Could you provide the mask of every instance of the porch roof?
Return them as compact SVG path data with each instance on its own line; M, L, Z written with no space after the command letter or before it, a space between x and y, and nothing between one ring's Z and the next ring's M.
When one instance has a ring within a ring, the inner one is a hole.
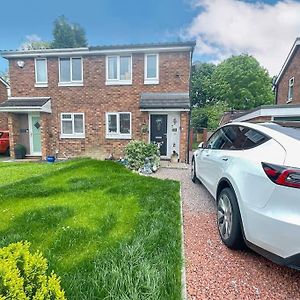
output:
M10 97L12 98L8 98L5 102L1 103L0 104L0 112L16 112L14 113L21 112L42 112L51 113L51 97Z
M168 109L173 110L175 109L180 110L189 110L190 108L190 102L189 93L142 93L141 95L140 102L140 106L141 110L145 110L160 109L164 110Z

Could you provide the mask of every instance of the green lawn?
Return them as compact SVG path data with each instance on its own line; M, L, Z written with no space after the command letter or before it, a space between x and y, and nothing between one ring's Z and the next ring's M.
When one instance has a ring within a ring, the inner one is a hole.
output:
M172 181L165 181L136 175L114 162L105 162L86 159L53 164L41 163L0 163L0 247L5 246L12 242L26 240L32 243L32 251L40 249L49 262L50 269L55 271L61 278L68 299L131 299L154 299L171 300L181 299L181 244L179 183Z

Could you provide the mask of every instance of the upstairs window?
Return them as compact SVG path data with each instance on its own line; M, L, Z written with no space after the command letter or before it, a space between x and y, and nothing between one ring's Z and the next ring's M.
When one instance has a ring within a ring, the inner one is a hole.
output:
M287 102L291 102L293 100L294 88L294 77L293 77L289 79L288 95L288 99Z
M106 116L106 138L111 139L131 139L131 113L127 112L122 112L118 113L107 113Z
M36 83L35 86L40 87L44 87L48 86L47 67L47 59L45 58L38 58L36 59L35 60L35 79Z
M85 137L84 126L84 114L82 113L62 113L61 116L61 137L64 138L83 138Z
M145 73L144 83L147 84L158 84L159 82L159 58L158 54L145 54L145 68L144 75Z
M83 81L83 71L82 58L60 58L59 61L59 85L82 85Z
M109 56L107 57L106 66L106 84L108 85L121 84L132 84L132 57L127 55L125 56Z

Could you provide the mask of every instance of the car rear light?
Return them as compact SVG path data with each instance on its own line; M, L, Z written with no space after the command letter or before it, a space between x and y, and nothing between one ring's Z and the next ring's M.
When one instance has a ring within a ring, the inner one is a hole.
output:
M262 166L266 174L269 178L272 181L276 184L289 187L300 188L300 169L296 168L282 166L271 164L266 163L262 163Z

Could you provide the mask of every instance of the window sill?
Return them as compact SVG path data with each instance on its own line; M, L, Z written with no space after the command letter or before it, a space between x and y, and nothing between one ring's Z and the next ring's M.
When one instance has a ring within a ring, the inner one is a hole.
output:
M132 80L130 81L106 81L106 83L104 84L109 85L132 85Z
M159 80L157 79L145 79L144 82L145 85L155 85L159 84Z
M131 137L133 136L129 135L124 134L124 135L117 134L115 135L106 135L106 139L115 139L126 140L130 140L133 138Z
M83 86L83 82L60 82L59 81L58 86L73 87L75 86L75 87L79 86Z
M62 139L85 139L85 135L65 135L61 134L60 137Z
M35 87L39 88L43 88L48 87L48 83L35 83Z

